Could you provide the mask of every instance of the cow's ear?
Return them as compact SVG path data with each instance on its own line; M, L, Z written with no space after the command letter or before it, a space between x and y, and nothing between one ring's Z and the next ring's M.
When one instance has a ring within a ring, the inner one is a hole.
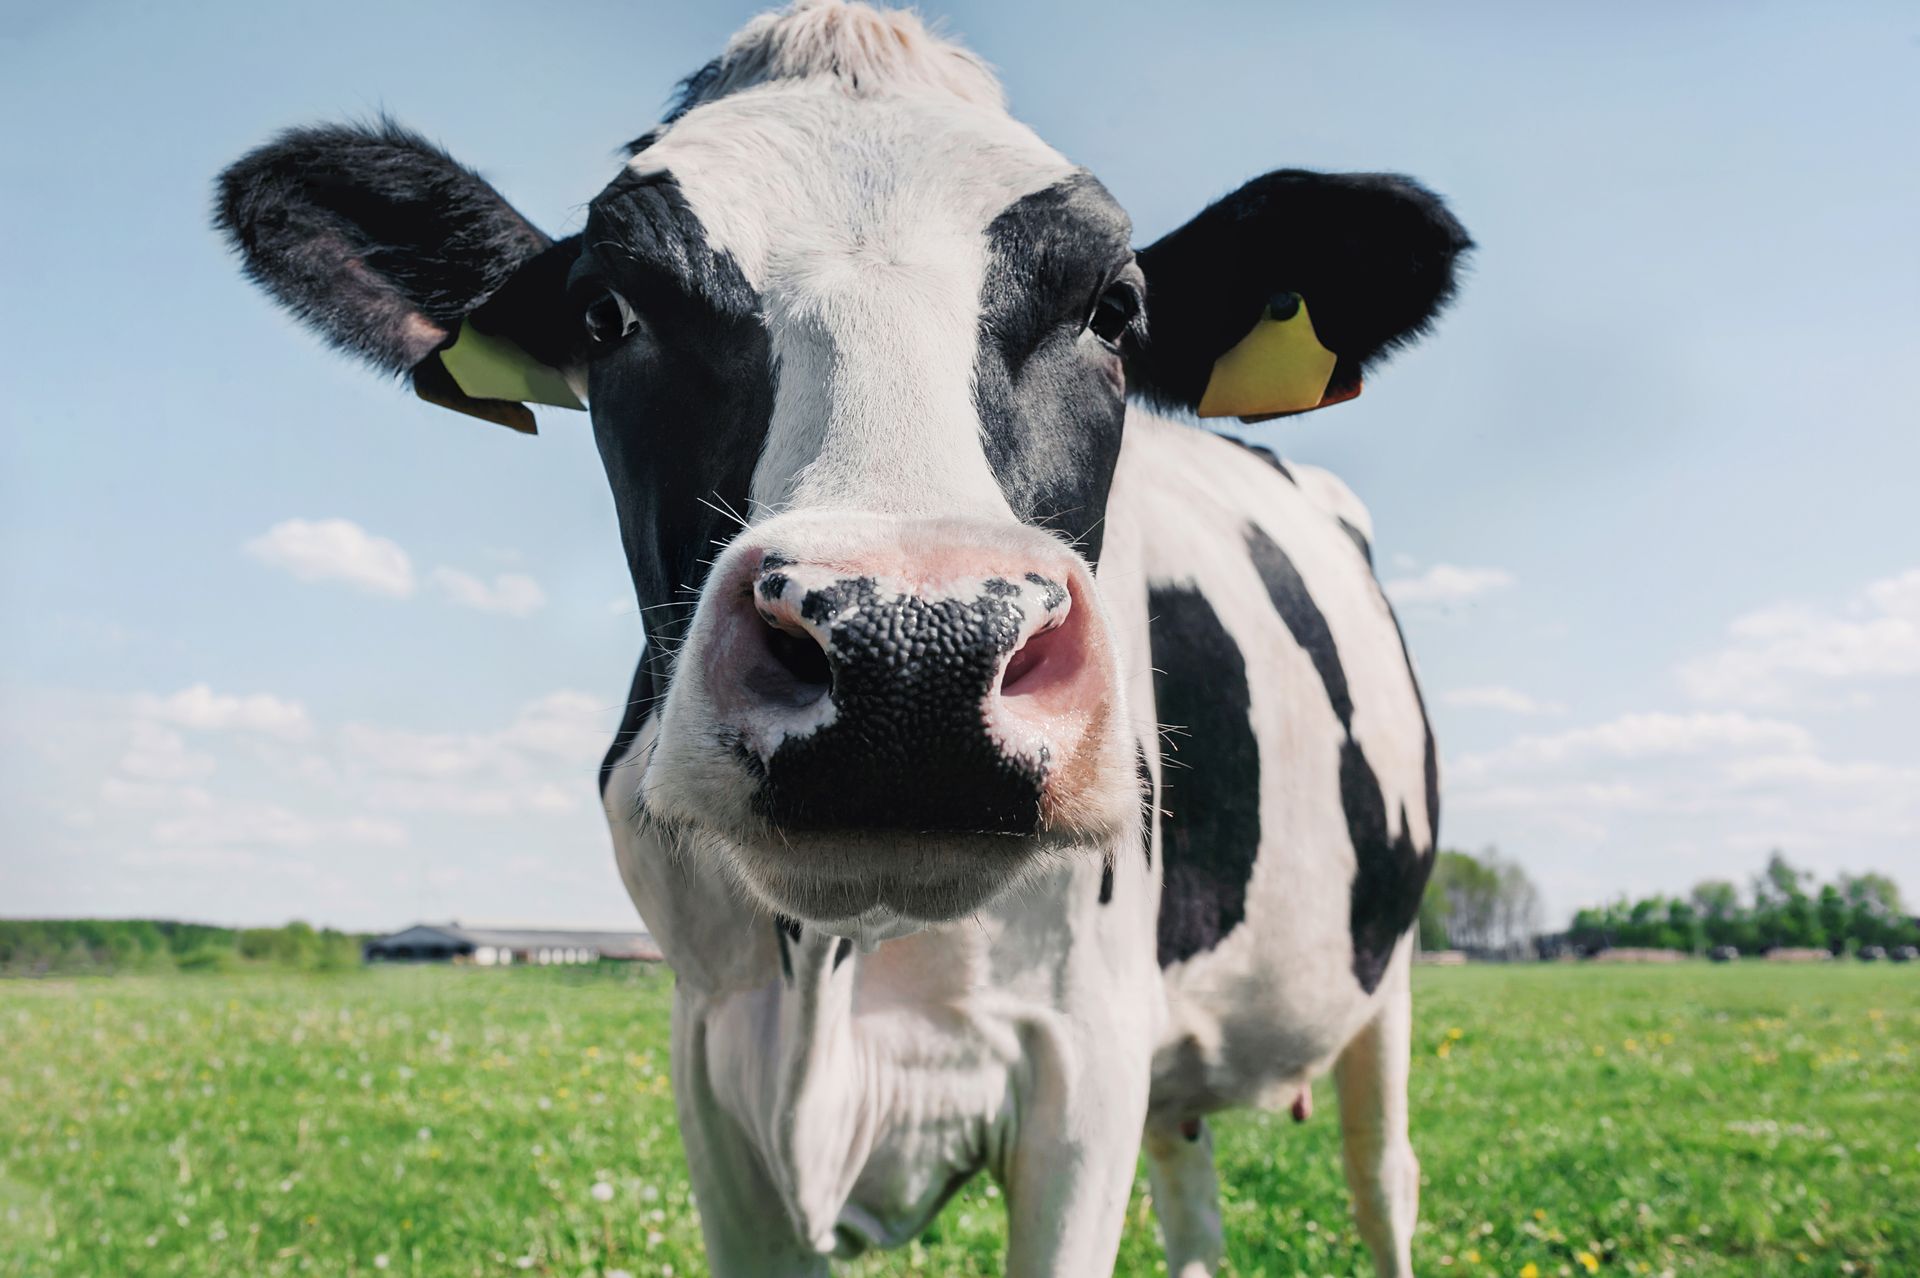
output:
M214 221L240 255L245 273L284 307L334 345L390 373L407 375L421 398L529 433L536 429L529 403L584 407L566 370L578 364L577 326L565 316L565 279L577 251L577 238L556 244L519 214L484 180L414 133L384 119L371 126L327 126L290 130L231 165L218 179Z
M1368 365L1425 332L1455 291L1457 262L1473 245L1465 230L1435 195L1404 176L1279 170L1254 180L1137 254L1147 282L1147 332L1127 357L1129 389L1157 403L1207 417L1232 416L1257 420L1324 407L1356 396Z

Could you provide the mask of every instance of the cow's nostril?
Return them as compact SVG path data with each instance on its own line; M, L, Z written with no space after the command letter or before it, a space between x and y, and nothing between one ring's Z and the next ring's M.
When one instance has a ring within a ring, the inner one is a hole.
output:
M1051 687L1076 672L1079 665L1079 640L1074 619L1070 616L1067 621L1030 637L1010 658L1003 674L999 691L1003 697L1027 696Z
M796 633L769 623L765 636L767 650L785 678L775 677L771 682L777 686L760 689L764 695L773 695L795 707L813 704L829 692L831 681L829 664L825 653L812 636L804 632Z
M1001 688L1003 695L1018 695L1022 684L1031 676L1036 676L1046 661L1048 645L1044 641L1044 636L1037 634L1012 655L1004 672Z

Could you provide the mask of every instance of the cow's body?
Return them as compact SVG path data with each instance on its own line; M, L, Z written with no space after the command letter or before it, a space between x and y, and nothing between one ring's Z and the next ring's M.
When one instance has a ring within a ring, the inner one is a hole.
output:
M1010 1210L1082 1222L1083 1245L1016 1272L1093 1273L1110 1264L1143 1121L1171 1253L1181 1263L1217 1260L1220 1235L1207 1140L1194 1121L1224 1107L1284 1105L1359 1040L1341 1083L1346 1120L1360 1136L1404 1102L1407 934L1433 838L1432 748L1420 699L1393 617L1369 570L1366 513L1338 481L1198 429L1132 412L1111 499L1100 583L1121 642L1135 729L1153 782L1153 820L1112 858L1068 864L972 917L860 951L824 931L779 923L633 820L654 715L635 713L635 735L609 763L604 794L624 878L677 973L675 1070L683 1123L718 1273L812 1273L827 1253L909 1239L963 1180L983 1168L1010 1185ZM1413 1160L1401 1125L1356 1165L1356 1188L1380 1200L1364 1217L1371 1243L1404 1256L1412 1221ZM1068 1157L1079 1182L1047 1163L1033 1183L1022 1183L1022 1116L1050 1142L1070 1115L1094 1138ZM1340 768L1356 747L1382 798L1390 835L1376 840L1368 813L1348 810ZM1282 555L1298 588L1275 599ZM783 1205L789 1233L764 1220L770 1199Z
M830 0L803 0L742 30L588 208L582 233L554 243L472 172L397 125L291 130L223 174L217 216L255 280L327 337L458 410L530 431L530 401L590 410L648 640L601 783L624 880L677 972L673 1083L713 1271L723 1276L821 1273L829 1256L910 1238L965 1178L986 1168L1007 1188L1010 1274L1090 1276L1110 1272L1143 1133L1174 1274L1211 1274L1222 1249L1205 1115L1230 1106L1283 1104L1332 1067L1358 1221L1382 1274L1407 1274L1417 1178L1406 1136L1407 938L1433 852L1437 807L1433 742L1397 627L1369 569L1367 516L1340 483L1140 406L1249 418L1311 410L1355 395L1368 366L1424 331L1450 296L1467 235L1432 192L1393 174L1267 173L1142 250L1113 195L1010 116L984 63L903 15Z

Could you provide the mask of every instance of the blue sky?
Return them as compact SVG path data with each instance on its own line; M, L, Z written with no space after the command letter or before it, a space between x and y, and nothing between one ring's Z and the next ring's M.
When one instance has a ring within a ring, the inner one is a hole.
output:
M1920 897L1920 236L1920 19L1905 5L1330 5L1074 3L928 6L1000 69L1016 112L1115 191L1146 242L1247 178L1277 165L1409 171L1446 195L1482 245L1460 303L1433 340L1390 365L1357 403L1252 432L1264 444L1339 472L1373 509L1379 554L1433 702L1447 770L1446 843L1501 847L1543 884L1550 919L1621 891L1680 890L1709 875L1745 878L1774 846L1824 872L1880 868ZM27 3L0 14L1 344L11 371L0 434L0 914L134 914L383 927L422 917L628 923L591 779L640 643L604 483L584 418L552 411L533 440L425 406L300 334L240 279L205 223L213 173L278 127L387 111L447 145L553 233L575 228L626 141L653 123L674 80L711 56L754 5L598 3L416 5Z

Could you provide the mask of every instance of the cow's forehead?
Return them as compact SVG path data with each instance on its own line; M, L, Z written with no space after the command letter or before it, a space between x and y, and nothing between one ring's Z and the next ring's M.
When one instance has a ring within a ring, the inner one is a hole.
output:
M985 230L1009 205L1076 172L1075 166L1002 109L942 95L851 96L833 81L770 83L697 107L670 126L628 164L633 176L669 175L699 220L711 248L729 255L755 290L765 294L829 282L843 269L879 268L882 273L953 270L975 263Z

